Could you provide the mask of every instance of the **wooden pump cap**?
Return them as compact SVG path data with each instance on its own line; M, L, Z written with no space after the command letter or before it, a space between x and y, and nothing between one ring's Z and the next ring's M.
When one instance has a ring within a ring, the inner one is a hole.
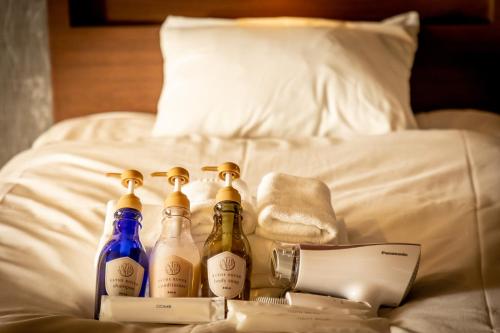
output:
M143 175L139 171L131 169L132 170L126 170L121 173L107 173L106 175L109 177L121 178L121 183L125 188L129 189L129 181L134 181L134 188L142 186L143 182ZM123 208L132 208L141 211L142 209L142 205L140 199L133 193L128 193L120 197L116 206L116 210Z
M225 180L225 177L227 173L231 174L233 180L239 179L240 175L240 169L238 165L232 162L225 162L217 166L208 166L202 167L202 171L214 171L218 172L218 176L221 180Z
M241 197L238 191L232 187L223 187L217 191L216 200L217 202L226 201L232 201L236 202L241 203Z
M241 171L238 165L232 162L226 162L216 166L206 166L201 169L204 171L213 171L218 172L218 177L222 180L226 181L226 175L229 174L232 180L239 179ZM241 197L238 191L234 187L230 186L225 186L218 190L216 197L217 202L226 201L233 201L241 203Z
M174 185L176 180L178 180L180 186L187 184L189 181L189 172L185 169L181 167L172 167L169 171L165 172L153 172L150 176L157 177L166 177L169 184ZM165 208L170 207L181 207L190 210L190 202L186 195L182 193L179 186L179 189L169 194L165 200L164 205Z

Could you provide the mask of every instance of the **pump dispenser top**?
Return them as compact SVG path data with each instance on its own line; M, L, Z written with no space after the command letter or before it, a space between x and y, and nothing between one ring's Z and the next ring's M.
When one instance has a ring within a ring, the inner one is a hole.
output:
M164 203L164 208L173 207L181 207L190 210L190 204L189 200L186 195L181 192L181 186L187 184L189 181L189 172L185 169L181 167L172 167L169 171L165 172L155 172L150 175L156 177L166 177L169 184L174 186L173 192L168 195Z
M201 169L204 171L213 171L218 172L218 176L221 180L225 181L225 186L218 190L216 197L217 202L226 201L233 201L241 204L241 197L239 193L236 189L232 187L232 181L238 179L240 176L240 169L238 165L234 163L230 162L226 162L216 166L206 166Z
M135 189L143 185L143 176L140 172L136 170L130 169L131 170L126 170L121 173L107 173L106 175L109 177L113 177L121 179L121 183L124 187L128 189L127 193L121 196L116 206L116 210L123 208L132 208L141 211L142 209L142 205L140 200L134 193Z

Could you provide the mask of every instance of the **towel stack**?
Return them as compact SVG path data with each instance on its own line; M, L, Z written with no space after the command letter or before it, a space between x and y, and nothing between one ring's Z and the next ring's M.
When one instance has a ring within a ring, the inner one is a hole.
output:
M257 195L258 223L256 234L266 238L289 243L341 244L347 242L346 237L345 226L342 220L337 221L331 202L330 191L326 184L316 179L300 177L278 173L270 173L263 177L258 187Z

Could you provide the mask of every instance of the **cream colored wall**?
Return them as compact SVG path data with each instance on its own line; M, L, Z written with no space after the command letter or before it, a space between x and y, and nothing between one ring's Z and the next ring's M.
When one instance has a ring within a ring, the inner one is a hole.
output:
M39 134L50 126L52 122L52 105L48 43L47 12L45 0L0 0L0 167L18 152L29 148L33 141Z

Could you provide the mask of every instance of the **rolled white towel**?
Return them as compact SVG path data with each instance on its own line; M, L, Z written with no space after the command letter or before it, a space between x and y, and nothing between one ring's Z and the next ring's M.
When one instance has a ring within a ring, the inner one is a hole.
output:
M293 243L337 243L338 228L335 214L331 202L330 191L326 184L316 179L300 177L278 173L269 173L263 177L258 187L257 195L258 225L256 234L269 239Z
M214 207L216 203L216 195L218 190L223 187L223 183L215 179L202 179L192 181L183 187L183 192L189 197L191 204L191 232L196 242L204 242L211 231L214 223L213 219L214 213ZM243 230L246 235L254 233L257 222L255 210L252 198L245 183L241 180L235 180L232 185L238 190L242 198L242 219Z

